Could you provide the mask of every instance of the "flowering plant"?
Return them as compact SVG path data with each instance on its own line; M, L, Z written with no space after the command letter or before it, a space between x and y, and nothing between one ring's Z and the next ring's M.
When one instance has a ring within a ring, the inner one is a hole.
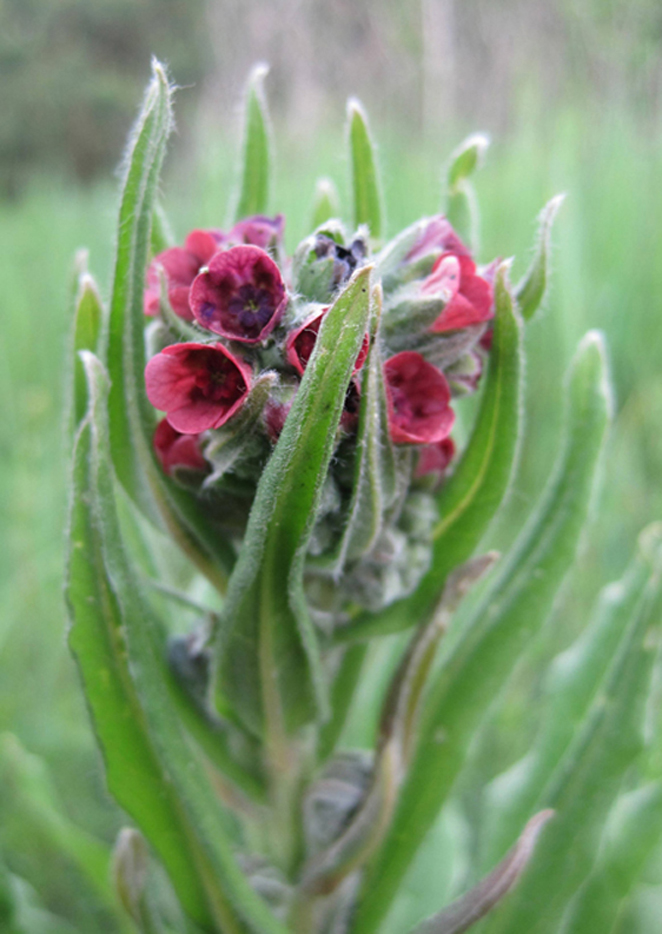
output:
M447 213L420 220L386 243L375 158L363 109L352 100L347 111L355 216L350 230L339 219L329 183L318 186L313 231L288 258L284 244L284 217L267 215L269 133L259 68L248 83L242 179L235 222L229 229L192 230L180 247L169 242L157 196L160 167L171 126L171 86L157 63L126 161L112 297L106 311L87 271L80 275L75 328L74 416L76 424L67 590L71 648L77 660L112 794L137 826L121 832L113 858L116 897L141 931L372 932L380 927L468 758L470 746L523 652L540 630L577 551L609 418L610 402L602 337L592 332L582 341L568 376L565 441L547 491L502 566L456 624L454 615L466 593L496 564L497 553L474 554L508 490L517 454L521 415L522 329L542 301L546 286L550 231L560 198L545 207L533 260L521 283L511 287L508 261L476 264L475 201L470 179L485 150L484 137L470 137L449 160ZM637 787L642 715L651 676L650 630L659 593L660 531L652 528L617 595L606 597L575 646L552 666L543 722L529 756L487 788L474 868L485 876L415 929L422 934L458 934L489 914L482 931L580 932L625 901L637 875L607 896L600 890L613 848L598 849L599 831L624 790L636 796L636 818L660 811L660 788ZM393 634L397 657L381 690L373 750L345 748L342 738L374 644ZM190 563L187 593L157 578L153 524L178 544ZM480 389L476 419L463 446L452 438L460 398ZM161 862L183 913L179 917L147 869L149 851ZM184 634L171 635L165 619L180 605L199 610L198 623ZM450 648L437 651L450 626Z

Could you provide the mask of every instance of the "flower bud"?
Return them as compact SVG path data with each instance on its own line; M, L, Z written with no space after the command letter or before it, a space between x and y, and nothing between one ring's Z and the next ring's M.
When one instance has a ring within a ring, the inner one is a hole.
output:
M365 262L368 254L367 238L362 234L357 235L348 246L344 246L344 236L341 228L329 223L324 228L302 242L296 252L293 266L295 290L310 300L329 304L338 289L349 280L353 272Z
M372 754L362 750L343 752L331 760L320 777L307 791L303 804L303 815L304 833L308 855L312 855L323 850L340 837L365 797L372 775Z

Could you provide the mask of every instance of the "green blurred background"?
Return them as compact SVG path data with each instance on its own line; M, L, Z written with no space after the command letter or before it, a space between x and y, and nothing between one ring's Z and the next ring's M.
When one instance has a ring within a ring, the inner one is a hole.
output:
M0 72L3 86L0 127L0 391L5 402L0 428L0 531L3 559L0 571L0 732L9 731L48 765L52 787L44 788L39 764L5 737L0 754L0 845L12 870L30 882L48 908L70 918L82 930L114 930L88 899L79 868L58 855L57 836L68 831L53 816L51 800L82 828L111 841L122 819L107 798L73 664L67 654L61 586L66 498L66 446L63 411L66 392L70 273L75 248L89 246L91 267L105 291L111 271L118 163L154 54L167 63L177 84L177 133L166 170L164 201L179 237L191 226L224 225L237 157L238 105L247 70L258 59L272 64L267 86L278 144L272 208L286 213L290 248L307 232L310 198L319 174L334 178L347 205L347 171L343 131L345 98L357 94L368 109L380 148L390 233L441 206L441 168L447 155L469 131L487 130L494 141L485 167L475 179L482 210L482 261L514 254L516 276L526 267L539 209L555 192L568 192L554 235L553 282L546 309L529 328L525 441L516 485L492 538L502 548L513 538L541 489L557 449L562 373L580 336L591 326L605 329L615 381L616 417L593 522L580 563L539 645L494 715L495 733L475 755L474 772L484 781L519 756L529 736L509 727L535 695L538 660L565 646L581 627L598 586L622 572L641 526L662 515L662 371L658 362L662 327L662 5L650 0L290 0L0 0ZM644 920L660 880L651 869L651 890L642 894L629 930L653 931ZM21 788L29 778L40 784L43 809L28 804Z

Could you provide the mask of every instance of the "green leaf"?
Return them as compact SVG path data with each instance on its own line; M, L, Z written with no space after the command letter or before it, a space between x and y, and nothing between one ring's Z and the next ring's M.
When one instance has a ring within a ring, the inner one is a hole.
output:
M334 562L334 575L340 574L346 563L358 559L373 548L382 530L385 512L392 505L397 493L396 463L388 425L388 410L379 340L382 295L380 286L373 289L374 312L369 354L364 365L358 431L356 446L357 450L353 488L344 530Z
M325 316L314 349L279 441L260 479L240 556L230 581L217 641L218 662L217 691L220 712L236 714L255 733L265 730L272 743L285 744L285 733L314 717L318 709L325 708L324 691L316 633L309 618L303 591L303 568L305 555L324 481L335 444L335 437L352 371L369 322L371 266L359 269Z
M164 634L148 600L142 594L122 545L116 513L107 436L106 404L107 378L99 361L92 354L84 353L91 407L78 433L74 455L73 486L69 533L70 545L66 592L71 622L69 642L78 664L97 736L104 758L109 789L124 809L132 816L163 861L185 911L206 930L244 931L240 918L260 934L284 934L283 929L251 888L236 863L230 847L225 818L200 763L195 760L175 717L166 682Z
M627 624L641 602L652 571L649 553L640 548L622 580L608 585L601 593L590 621L575 643L553 661L545 679L545 689L542 701L544 714L536 733L533 747L525 757L491 783L485 791L485 814L480 832L485 841L482 863L483 868L494 864L511 844L523 823L541 801L543 791L570 744L602 684Z
M447 172L447 183L449 192L456 192L483 163L486 151L490 144L489 138L484 134L473 134L463 141L451 155Z
M70 861L76 865L99 900L112 910L116 907L109 881L110 851L106 844L76 825L66 817L45 762L22 747L18 739L7 732L0 737L0 775L4 795L14 815L18 815L25 833L36 833L40 839L44 839Z
M557 812L557 818L546 835L519 889L486 928L492 934L556 934L570 900L590 873L596 859L605 820L621 789L626 773L644 748L643 726L659 632L662 592L660 576L662 569L662 530L659 526L649 531L647 546L656 552L656 573L648 583L645 596L627 624L605 686L598 696L567 753L560 763L543 797Z
M482 163L485 151L489 145L489 138L482 134L474 134L466 139L451 155L447 172L446 215L460 237L466 241L474 253L478 253L479 211L475 191L470 177Z
M542 303L547 289L550 257L552 227L557 213L565 198L564 193L551 199L543 209L539 217L539 227L534 255L528 270L516 287L515 293L522 315L525 320L531 319L536 311Z
M611 405L607 382L604 349L601 336L593 332L584 339L572 365L568 388L568 410L565 440L556 468L538 509L519 536L502 571L472 616L455 646L434 680L423 713L418 745L389 837L366 875L362 899L357 912L354 931L363 934L374 930L389 908L390 902L416 851L443 804L464 761L470 743L495 697L507 682L519 656L545 621L557 590L572 565L589 506L596 466L608 425Z
M73 401L73 427L77 426L84 418L87 407L87 392L84 368L78 354L82 350L97 352L104 314L102 304L97 285L93 278L85 271L79 275L75 310L73 340L74 378Z
M107 339L106 357L111 386L108 405L112 459L118 478L131 498L152 521L163 526L198 567L219 589L223 588L234 559L232 548L210 528L203 508L192 495L165 476L156 458L152 444L155 416L144 390L144 337L143 292L152 218L161 164L172 123L171 90L162 67L156 61L153 65L153 78L134 132L133 145L129 154L119 216L117 248Z
M354 206L354 223L357 227L363 224L367 225L373 240L379 240L383 233L383 214L382 199L374 149L369 132L366 115L361 104L353 98L348 101L347 112L349 128L349 138Z
M269 69L263 64L258 64L252 69L247 86L244 119L244 135L240 190L235 217L237 221L255 214L265 214L268 206L270 175L270 144L267 107L263 89L263 83Z
M338 192L335 185L331 179L325 178L321 178L317 181L316 186L310 223L311 229L315 230L329 220L338 217L340 212Z
M496 278L496 315L489 367L479 411L470 441L455 471L438 496L438 506L441 518L436 530L431 568L412 595L375 615L363 614L351 625L337 632L339 641L367 638L400 630L428 620L442 592L448 573L471 557L497 511L508 489L516 458L521 412L521 325L512 301L506 280L507 266L502 264Z
M603 844L593 871L572 903L563 934L584 934L593 930L608 934L614 930L625 905L654 847L658 845L662 831L662 782L656 781L623 796L617 801L610 816Z
M174 245L174 237L169 223L164 210L161 204L157 202L153 210L151 230L150 251L152 256L162 252Z
M332 685L330 701L331 717L322 727L319 732L318 747L318 758L322 763L333 753L340 738L346 722L354 695L359 682L367 650L367 644L357 643L344 649L341 663Z

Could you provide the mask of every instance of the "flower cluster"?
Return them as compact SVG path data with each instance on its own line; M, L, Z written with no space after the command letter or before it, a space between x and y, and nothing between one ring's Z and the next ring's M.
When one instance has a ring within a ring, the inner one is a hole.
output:
M383 605L413 589L429 564L430 534L437 517L430 493L451 469L455 448L451 435L455 419L452 399L476 389L489 348L490 320L493 315L493 266L478 269L469 251L443 215L419 222L373 256L364 229L349 238L339 223L331 220L301 243L291 261L284 256L284 218L256 216L243 220L226 233L217 229L191 231L183 244L157 254L148 267L144 311L152 320L152 354L145 369L145 387L150 402L165 415L155 431L154 448L165 472L206 500L222 526L225 508L213 509L214 502L226 502L240 482L243 497L250 502L266 460L277 441L313 353L325 315L356 269L369 262L382 282L383 306L377 340L390 436L403 493L389 511L388 522L370 551L345 567L348 594L368 607ZM367 333L355 363L336 440L336 449L311 544L312 578L337 550L352 487L349 478L356 453L361 394L370 341ZM334 619L341 610L336 601L330 609Z

